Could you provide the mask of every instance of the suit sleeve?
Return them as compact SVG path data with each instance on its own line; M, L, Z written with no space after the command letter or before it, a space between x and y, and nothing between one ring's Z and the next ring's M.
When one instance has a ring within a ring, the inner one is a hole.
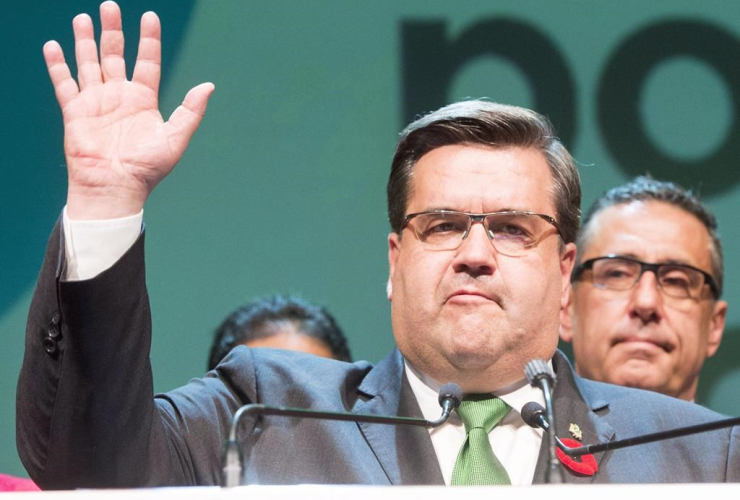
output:
M731 430L728 455L726 479L726 482L740 482L740 426L734 426Z
M62 281L64 257L63 233L58 222L51 237L28 317L25 351L17 392L17 444L20 457L34 481L46 490L88 487L133 487L155 485L219 484L219 457L222 439L227 433L230 416L247 396L242 390L236 391L215 372L165 396L154 397L149 355L151 340L151 317L145 278L143 234L113 267L90 280L71 282Z

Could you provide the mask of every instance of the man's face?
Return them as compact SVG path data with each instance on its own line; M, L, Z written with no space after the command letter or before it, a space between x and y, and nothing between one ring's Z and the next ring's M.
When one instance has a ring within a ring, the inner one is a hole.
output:
M557 345L559 313L575 256L575 246L569 243L560 254L558 234L554 228L522 256L510 257L496 252L482 224L473 224L467 237L456 250L436 250L422 243L408 225L400 235L393 233L389 236L389 255L390 271L388 296L391 301L393 330L398 347L412 365L442 383L455 381L467 392L490 392L522 379L524 365L533 358L550 359ZM441 209L472 213L485 213L510 210L534 212L556 217L551 191L552 178L544 156L538 150L517 148L496 149L472 145L452 145L438 148L424 155L414 167L406 214Z
M305 334L301 332L293 325L289 323L279 331L269 336L245 341L244 345L254 348L271 348L302 352L326 358L335 358L334 354L328 344L322 340Z
M573 344L578 373L588 378L623 385L648 389L689 400L695 397L699 371L706 357L712 356L718 348L725 322L726 302L713 300L709 288L705 285L701 299L679 299L668 297L658 288L655 273L645 272L632 290L614 291L595 288L587 274L573 286L569 303L563 311L561 337ZM678 263L691 265L707 272L711 271L710 238L707 230L695 216L675 206L663 202L649 201L612 206L599 213L590 224L580 262L611 254L631 257L649 263Z

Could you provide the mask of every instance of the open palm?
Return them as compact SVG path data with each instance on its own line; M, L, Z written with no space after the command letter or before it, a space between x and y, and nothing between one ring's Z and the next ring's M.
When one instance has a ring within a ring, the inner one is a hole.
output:
M124 45L120 9L111 1L101 4L100 11L102 28L99 59L90 17L83 14L74 18L75 49L78 71L78 82L73 79L59 44L53 41L44 46L44 55L57 98L63 112L65 136L65 151L69 182L67 208L69 217L81 219L98 219L124 216L136 213L142 208L150 192L175 166L200 122L213 89L210 83L200 85L189 91L182 104L165 123L158 109L158 90L160 77L161 31L158 17L152 12L144 13L141 22L141 33L137 59L132 80L127 82L123 50Z

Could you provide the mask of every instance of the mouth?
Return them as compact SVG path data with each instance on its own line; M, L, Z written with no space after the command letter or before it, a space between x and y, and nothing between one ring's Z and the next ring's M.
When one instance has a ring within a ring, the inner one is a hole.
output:
M456 303L471 303L492 302L496 302L495 298L478 290L468 289L462 289L454 292L448 297L447 302Z
M640 350L651 349L659 349L669 353L674 349L674 346L669 342L659 339L637 335L628 335L619 337L612 342L612 346L621 345L631 348Z

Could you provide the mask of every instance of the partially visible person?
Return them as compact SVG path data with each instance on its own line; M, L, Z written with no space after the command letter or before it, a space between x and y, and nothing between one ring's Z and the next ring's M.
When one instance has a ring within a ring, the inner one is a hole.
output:
M230 314L216 330L208 362L208 369L213 370L233 348L239 345L245 345L249 347L265 347L305 352L319 356L348 362L352 361L346 337L334 318L326 309L295 296L276 295L269 297L257 299L239 307Z
M32 480L13 476L0 473L0 492L35 491L39 491L40 489Z
M705 359L714 355L719 347L725 324L728 303L720 299L723 282L723 258L715 217L695 194L675 184L642 176L602 194L585 215L578 241L577 264L572 275L572 288L567 305L562 311L561 339L572 342L577 372L586 378L627 386L647 389L690 401L696 398L699 374Z

